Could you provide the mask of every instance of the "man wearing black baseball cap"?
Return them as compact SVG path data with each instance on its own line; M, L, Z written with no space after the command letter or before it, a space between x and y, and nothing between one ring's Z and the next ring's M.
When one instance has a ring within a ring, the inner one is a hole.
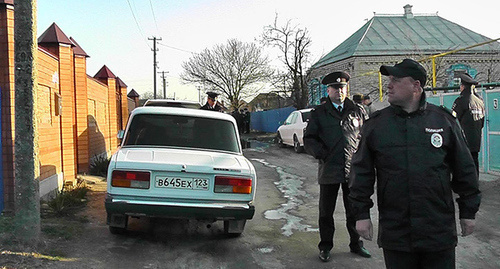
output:
M304 136L304 145L307 152L319 160L318 171L318 181L320 185L319 212L319 220L320 242L318 246L320 252L319 257L321 261L326 262L330 260L330 252L333 247L333 240L335 229L333 216L335 209L339 189L342 188L344 206L346 217L346 224L350 239L349 247L351 252L366 258L372 257L364 247L355 227L356 222L348 200L349 191L347 182L351 166L350 162L359 140L361 127L367 118L366 113L362 107L356 104L348 98L348 84L350 76L347 72L339 71L326 75L322 80L322 84L327 86L328 97L325 103L319 105L311 112L309 120Z
M475 216L480 204L480 194L475 166L459 125L453 116L446 110L426 102L425 94L423 88L427 78L425 70L417 61L406 59L393 66L382 66L379 72L389 77L387 94L390 107L374 112L364 124L358 149L352 158L351 177L349 181L350 192L349 197L356 220L356 229L360 236L372 241L373 233L370 210L373 205L372 196L376 184L379 215L379 229L377 242L383 250L386 268L437 268L448 269L455 268L455 248L457 244L457 233L453 192L458 194L458 207L462 236L467 236L475 230Z
M461 83L460 86L460 95L454 102L452 109L452 113L458 120L463 130L472 156L476 165L476 171L479 175L479 167L478 156L481 146L481 136L484 123L485 109L483 100L475 92L475 87L479 83L468 74L464 73L459 75Z

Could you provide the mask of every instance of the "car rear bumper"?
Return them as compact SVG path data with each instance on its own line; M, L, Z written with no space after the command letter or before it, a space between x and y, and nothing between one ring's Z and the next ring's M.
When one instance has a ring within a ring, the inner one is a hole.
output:
M252 219L256 209L252 203L227 201L229 202L211 202L197 201L175 200L157 200L148 198L134 197L119 195L113 195L106 193L105 206L108 216L115 215L120 215L152 217L179 218L214 219L219 220Z

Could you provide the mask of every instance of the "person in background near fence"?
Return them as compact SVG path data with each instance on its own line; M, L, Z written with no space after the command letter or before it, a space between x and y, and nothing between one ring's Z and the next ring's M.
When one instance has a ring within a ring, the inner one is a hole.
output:
M222 112L222 107L218 104L217 99L217 98L219 94L214 92L207 92L207 101L205 105L203 105L200 109L204 110L208 110Z
M374 111L372 106L372 102L370 97L369 95L365 95L362 102L368 115L370 116Z
M349 74L345 72L334 72L325 76L321 83L326 86L329 98L326 103L320 105L311 111L310 118L304 136L304 145L307 152L319 161L318 172L318 182L320 186L319 211L319 220L320 242L318 246L320 251L319 255L320 261L327 262L330 258L330 252L333 247L333 239L335 228L333 216L336 204L339 188L342 187L343 199L346 217L347 228L350 238L350 251L363 257L371 257L370 253L363 247L363 243L355 229L355 219L347 198L349 193L347 182L349 177L351 157L358 145L360 129L367 117L365 110L347 98Z
M459 195L457 199L462 236L466 236L472 233L475 227L475 215L479 208L481 198L474 163L459 125L449 111L426 102L425 93L423 89L427 79L425 68L414 60L406 59L393 66L381 66L380 73L389 77L387 94L390 107L374 112L368 121L364 124L358 149L352 159L352 169L349 184L350 192L349 197L356 220L356 229L363 239L372 240L373 232L370 209L374 205L371 198L376 184L379 219L378 245L383 249L385 263L387 268L415 269L420 268L450 269L455 267L455 250L457 243L457 234L453 191Z
M481 146L481 141L482 129L484 125L485 110L483 100L475 93L475 86L479 84L467 73L464 73L459 75L461 80L460 90L461 92L459 97L454 102L452 109L452 113L458 120L465 134L466 139L470 151L475 163L477 172L479 175L479 166L478 157Z

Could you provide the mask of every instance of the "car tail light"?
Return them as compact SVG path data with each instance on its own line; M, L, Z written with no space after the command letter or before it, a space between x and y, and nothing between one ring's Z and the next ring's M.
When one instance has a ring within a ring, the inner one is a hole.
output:
M246 178L226 176L215 176L215 187L214 192L219 193L239 193L250 194L252 190L252 178Z
M112 172L111 185L114 187L135 188L144 189L148 189L150 184L150 172L128 171L115 170Z

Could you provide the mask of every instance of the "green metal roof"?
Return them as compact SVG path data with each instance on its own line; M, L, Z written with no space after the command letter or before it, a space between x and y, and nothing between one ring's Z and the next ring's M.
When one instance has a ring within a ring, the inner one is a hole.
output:
M435 54L466 47L491 40L490 38L481 35L436 15L415 15L411 18L408 18L404 15L376 15L342 43L313 65L312 68L316 68L354 56L373 56L396 55ZM466 51L471 52L500 51L500 43L494 42L489 44L476 47Z

